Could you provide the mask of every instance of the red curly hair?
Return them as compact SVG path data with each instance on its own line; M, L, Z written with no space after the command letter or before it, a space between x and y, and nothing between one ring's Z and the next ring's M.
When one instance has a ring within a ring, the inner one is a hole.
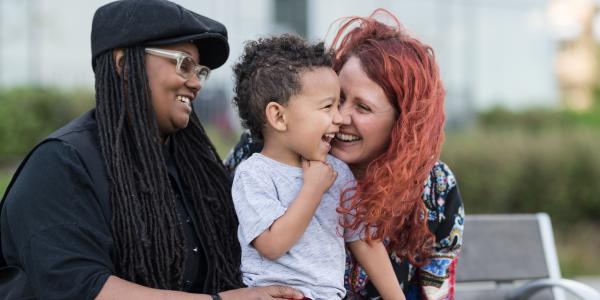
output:
M354 222L343 225L356 229L362 224L370 230L366 240L389 239L389 250L395 251L398 256L406 258L413 264L419 266L424 264L433 251L434 237L427 225L428 212L422 197L425 183L434 165L439 158L444 137L443 131L445 116L443 108L445 93L432 48L408 34L394 15L383 9L377 9L368 17L350 17L345 19L333 40L332 47L335 51L334 69L339 72L344 64L353 56L359 58L363 69L369 78L381 86L390 102L399 114L393 128L387 150L369 164L363 177L358 180L356 187L342 194L345 204L338 211L355 215ZM395 24L387 25L375 19L379 14L389 17Z

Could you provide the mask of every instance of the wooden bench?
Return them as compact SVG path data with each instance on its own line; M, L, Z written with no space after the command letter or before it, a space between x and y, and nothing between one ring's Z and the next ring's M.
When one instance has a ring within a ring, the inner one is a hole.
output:
M456 300L504 300L529 299L536 300L549 299L564 300L565 291L575 296L579 299L592 300L600 300L600 293L590 287L579 282L562 278L559 267L550 219L546 213L531 214L467 215L465 219L464 245L458 261L456 279Z

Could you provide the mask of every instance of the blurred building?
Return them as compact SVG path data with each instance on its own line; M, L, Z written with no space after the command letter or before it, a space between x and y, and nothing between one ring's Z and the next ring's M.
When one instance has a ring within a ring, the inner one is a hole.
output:
M594 35L600 25L597 14L599 5L593 0L552 0L548 9L548 15L558 42L558 53L556 57L556 73L559 81L561 102L567 108L579 111L586 110L592 107L594 100L594 90L598 85L598 45Z
M517 109L534 106L553 106L559 103L558 86L554 69L557 45L546 16L549 0L375 0L371 1L349 0L221 0L217 1L175 0L179 4L223 22L229 28L231 55L226 65L212 73L207 90L215 90L209 94L227 99L218 100L228 103L232 93L232 79L231 66L243 50L243 42L267 34L294 31L313 40L323 39L331 40L337 28L333 23L340 17L354 15L367 15L379 7L386 8L398 16L408 30L426 43L432 45L436 53L447 90L447 108L450 126L468 124L477 110L500 106ZM0 0L0 87L28 84L93 87L93 74L91 68L89 38L92 17L96 8L110 1L102 0ZM226 104L223 109L228 109L229 117L234 115Z

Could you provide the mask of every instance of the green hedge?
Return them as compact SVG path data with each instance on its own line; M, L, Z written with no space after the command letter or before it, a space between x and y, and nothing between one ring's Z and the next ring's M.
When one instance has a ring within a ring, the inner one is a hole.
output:
M587 111L579 112L568 110L546 109L532 109L520 112L515 112L501 108L497 108L481 113L478 117L477 127L487 130L513 130L517 129L532 132L548 131L554 129L568 129L585 127L586 128L595 128L600 129L600 104Z
M24 154L41 139L73 118L92 107L94 103L94 96L92 90L62 90L54 88L30 87L19 87L0 91L0 162L6 162Z
M600 136L600 113L594 111L579 113L565 111L535 110L517 113L497 109L480 115L478 125L472 129L447 133L446 141L441 158L451 167L457 177L467 214L482 213L522 213L547 212L551 217L554 226L557 246L563 275L567 277L582 275L600 276L600 257L596 254L600 243L600 236L593 233L600 229Z
M502 131L480 130L448 134L442 157L451 167L457 176L468 213L503 212L532 212L545 211L549 213L555 223L562 224L581 221L597 222L600 215L600 143L597 129L589 128L575 128L571 129L556 129L532 133L521 130Z
M600 113L596 110L583 113L576 113L567 111L533 110L515 113L500 109L480 114L478 125L475 129L465 131L448 133L442 156L455 172L459 180L459 184L466 203L467 211L472 213L495 212L528 212L545 211L549 213L555 223L562 224L581 221L598 222L600 215L600 168Z

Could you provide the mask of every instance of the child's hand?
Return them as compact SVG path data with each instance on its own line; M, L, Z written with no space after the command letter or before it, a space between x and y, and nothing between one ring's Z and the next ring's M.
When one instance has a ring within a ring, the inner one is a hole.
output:
M318 161L310 161L302 160L303 180L304 178L303 186L294 200L282 216L275 220L268 229L257 236L252 243L256 250L265 258L271 260L276 260L289 251L303 235L312 220L324 194L335 181L337 174L329 164ZM279 297L278 299L286 297Z
M304 186L305 187L313 189L316 192L323 194L329 189L335 180L337 176L337 172L327 163L319 161L310 161L302 159L302 163Z

